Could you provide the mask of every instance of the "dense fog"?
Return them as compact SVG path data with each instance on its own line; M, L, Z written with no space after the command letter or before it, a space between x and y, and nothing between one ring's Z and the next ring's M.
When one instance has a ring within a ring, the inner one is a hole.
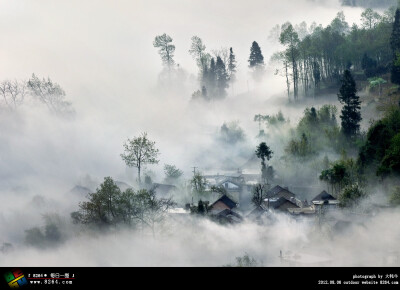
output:
M106 176L136 187L137 170L126 166L121 157L124 141L146 131L159 150L159 163L145 166L141 171L157 182L163 183L163 164L174 164L183 171L183 179L190 180L194 166L200 172L213 174L237 170L253 158L258 139L259 124L253 120L256 114L276 115L280 110L289 122L279 129L267 128L268 144L274 153L271 163L276 170L283 168L281 158L285 153L285 147L307 106L320 108L327 103L341 108L335 92L322 99L305 100L297 104L287 102L285 77L276 73L277 65L270 62L271 56L283 46L269 36L271 29L288 21L294 24L315 22L325 27L343 10L347 23L359 23L363 8L344 6L336 0L264 1L187 1L179 0L121 1L12 1L0 0L0 31L3 40L0 45L0 80L28 81L33 73L40 78L49 78L61 86L72 109L67 115L54 114L34 99L25 98L24 103L14 110L3 107L0 112L0 234L0 266L220 266L235 263L235 258L248 254L264 266L283 266L279 253L292 251L312 260L316 257L334 266L400 266L398 258L400 232L398 207L366 217L354 213L356 222L344 232L336 233L328 223L318 227L314 221L295 221L284 215L275 215L275 222L262 225L246 220L238 225L223 225L194 216L169 217L154 235L121 227L100 231L72 223L70 213L79 210L79 202L86 200L86 192L70 192L76 185L95 191ZM201 37L208 52L233 46L237 62L236 80L228 89L225 99L208 102L192 100L192 95L199 87L197 62L188 54L192 35ZM170 34L176 47L174 60L179 66L172 80L167 79L157 50L153 45L154 37L164 33ZM61 234L60 243L35 247L26 243L26 230L37 227L43 230L47 223L56 224ZM260 82L253 79L247 62L251 45L255 40L260 44L265 62L265 72ZM242 129L244 137L239 143L221 142L221 125L234 123ZM366 132L371 120L380 117L363 103L361 129ZM295 182L296 175L288 169L281 169L285 174L284 185L310 183L309 179ZM315 177L316 191L300 197L310 199L325 185ZM376 184L373 196L366 202L386 203L374 196L381 194L380 186ZM189 196L175 198L180 208L191 201ZM340 159L340 154L327 150L324 154L332 160ZM258 173L259 160L250 169ZM311 169L303 175L317 176ZM12 250L4 250L4 244L11 244Z

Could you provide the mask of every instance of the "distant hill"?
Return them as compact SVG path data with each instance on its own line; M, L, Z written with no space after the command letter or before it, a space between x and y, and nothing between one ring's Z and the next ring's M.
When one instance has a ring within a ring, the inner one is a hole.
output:
M397 5L397 0L340 0L343 6L361 7L368 8L386 8Z
M76 185L68 192L66 194L71 197L71 196L75 198L84 198L86 197L88 193L92 192L94 191L86 187L78 185Z

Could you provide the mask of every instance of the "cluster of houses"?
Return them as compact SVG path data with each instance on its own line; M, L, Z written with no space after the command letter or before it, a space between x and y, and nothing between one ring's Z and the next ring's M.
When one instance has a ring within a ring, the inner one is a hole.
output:
M222 223L241 223L245 218L255 221L261 221L265 218L270 218L275 213L284 213L296 219L314 217L323 212L332 211L336 209L339 202L331 195L325 191L323 191L312 199L309 204L306 200L302 201L296 197L296 195L287 188L277 185L266 192L265 197L258 206L254 206L248 213L244 213L239 206L238 197L232 196L229 189L234 189L231 182L227 182L227 193L221 196L211 204L204 202L208 216ZM191 205L187 205L188 210Z
M260 183L260 176L259 172L244 172L238 169L237 172L221 174L207 174L203 175L207 182L206 190L208 194L207 200L202 199L202 206L206 215L219 222L224 223L239 223L247 219L255 221L261 221L265 218L272 218L274 213L284 213L296 219L305 219L317 216L328 211L335 211L339 203L337 199L325 191L322 191L308 202L300 198L287 187L277 185L271 188L269 184L264 186L268 190L264 195L265 197L259 205L255 206L250 199L252 199L254 186ZM171 185L153 183L152 186L158 195L164 197L171 196L177 188ZM185 205L186 213L197 211L198 204L198 200L193 201ZM215 188L219 188L219 191L214 191Z

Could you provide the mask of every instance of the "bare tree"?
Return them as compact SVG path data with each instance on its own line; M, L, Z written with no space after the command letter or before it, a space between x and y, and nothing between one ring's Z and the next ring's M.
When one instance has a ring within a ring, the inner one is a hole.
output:
M16 80L12 81L6 80L0 83L0 94L2 97L6 106L12 109L15 109L22 104L25 98L27 91L27 83L24 81L18 81Z
M135 196L134 203L137 209L134 213L133 218L142 223L140 224L145 225L152 230L153 238L155 235L155 228L157 224L161 224L165 219L169 210L177 204L170 198L157 198L154 190L149 190L141 189Z
M212 53L215 57L216 60L219 56L220 57L224 64L230 63L229 62L229 58L230 52L229 48L225 47L222 47L219 49L212 50Z
M265 185L261 184L258 184L253 187L253 191L252 202L256 207L260 206L263 202L265 198L267 198L266 192L267 194L267 189Z

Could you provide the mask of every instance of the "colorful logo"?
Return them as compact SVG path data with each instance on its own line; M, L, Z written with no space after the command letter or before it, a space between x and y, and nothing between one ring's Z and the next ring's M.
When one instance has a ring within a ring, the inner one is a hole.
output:
M20 269L14 269L10 271L5 273L4 276L4 277L10 288L18 288L28 284L27 280L24 275Z

